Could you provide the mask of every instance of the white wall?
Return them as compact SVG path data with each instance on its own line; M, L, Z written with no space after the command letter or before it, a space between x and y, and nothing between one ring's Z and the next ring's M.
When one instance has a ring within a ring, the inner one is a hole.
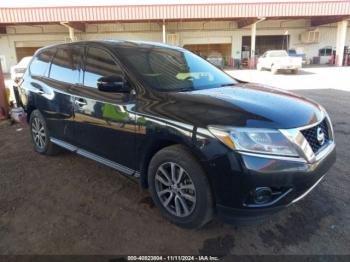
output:
M215 43L228 43L232 44L232 56L239 59L241 55L242 36L250 36L250 26L239 30L235 21L197 21L195 22L169 22L165 25L167 34L176 34L178 37L178 44L182 46L186 44ZM4 57L6 66L3 71L9 72L10 67L17 63L15 47L37 47L69 41L68 29L61 25L37 25L33 26L7 26L7 35L0 35L0 58ZM336 25L319 26L320 34L320 42L316 44L304 44L300 43L299 38L300 33L311 29L309 20L301 19L299 20L270 20L261 22L257 26L257 35L283 35L287 30L290 37L290 48L302 48L308 57L316 56L319 48L329 45L335 47L336 35ZM106 39L116 39L139 40L161 42L162 38L161 23L150 22L148 23L124 23L88 24L86 33L76 33L77 38L83 40ZM349 27L346 42L350 46L350 29Z

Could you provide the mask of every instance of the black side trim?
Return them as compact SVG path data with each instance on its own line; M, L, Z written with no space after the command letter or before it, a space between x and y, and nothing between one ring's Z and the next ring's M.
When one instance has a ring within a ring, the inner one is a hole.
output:
M102 157L90 152L83 149L79 148L64 141L54 138L50 138L50 141L55 144L68 150L72 152L74 152L80 155L98 162L117 170L131 176L139 177L140 174L134 170L122 165Z

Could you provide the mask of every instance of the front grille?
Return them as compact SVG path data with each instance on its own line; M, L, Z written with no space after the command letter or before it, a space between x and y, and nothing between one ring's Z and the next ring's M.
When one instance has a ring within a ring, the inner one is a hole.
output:
M312 149L314 153L317 153L322 147L327 145L327 143L329 140L329 132L327 122L325 118L321 123L308 129L302 130L301 131L305 138L308 142ZM323 132L325 136L325 140L323 144L321 145L318 140L317 137L317 129L320 127Z

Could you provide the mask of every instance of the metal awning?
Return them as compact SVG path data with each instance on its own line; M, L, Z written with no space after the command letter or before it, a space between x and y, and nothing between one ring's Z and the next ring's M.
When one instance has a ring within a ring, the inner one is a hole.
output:
M210 19L227 19L257 17L261 17L272 18L276 17L281 18L286 17L291 18L295 17L334 16L345 16L350 15L350 1L346 0L313 1L289 2L272 2L249 2L245 3L241 2L230 3L192 4L140 5L90 6L62 7L41 7L19 8L0 8L0 24L33 23L53 23L65 21L103 22L112 21L175 20Z

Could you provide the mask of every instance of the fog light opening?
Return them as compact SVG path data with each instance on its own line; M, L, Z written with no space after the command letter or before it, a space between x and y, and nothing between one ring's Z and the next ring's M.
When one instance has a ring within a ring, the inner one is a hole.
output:
M273 194L271 188L267 187L259 187L257 188L256 188L253 195L253 199L255 204L265 204L271 201L273 196Z

